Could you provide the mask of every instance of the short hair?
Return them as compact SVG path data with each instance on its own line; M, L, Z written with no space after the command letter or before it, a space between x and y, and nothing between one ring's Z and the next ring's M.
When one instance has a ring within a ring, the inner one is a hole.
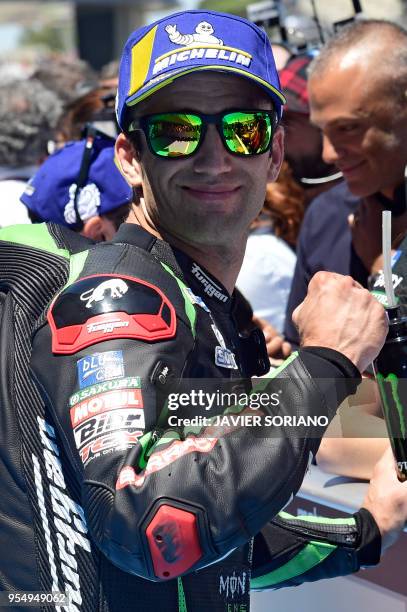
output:
M407 72L407 30L401 26L391 21L375 19L365 19L356 21L340 29L338 33L323 46L319 54L313 60L308 68L308 75L310 79L316 76L321 77L331 64L334 59L351 48L364 45L370 41L378 45L377 40L383 44L383 50L382 61L377 62L375 57L374 72L371 77L379 77L387 83L383 91L398 104L405 108L406 104Z
M47 142L53 138L55 127L62 113L62 102L54 92L48 90L36 79L14 81L14 83L0 86L0 165L17 168L40 164L47 151Z

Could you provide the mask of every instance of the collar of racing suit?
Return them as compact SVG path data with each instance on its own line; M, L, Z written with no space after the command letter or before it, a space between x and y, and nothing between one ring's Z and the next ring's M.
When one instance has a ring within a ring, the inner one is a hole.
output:
M117 243L125 243L140 247L147 251L156 251L161 261L165 261L178 277L184 280L193 291L204 296L205 301L210 309L219 310L226 312L230 312L232 308L234 300L234 294L230 295L222 283L211 275L206 269L183 252L175 248L170 246L165 242L157 238L141 227L132 223L124 223L120 227L112 242Z

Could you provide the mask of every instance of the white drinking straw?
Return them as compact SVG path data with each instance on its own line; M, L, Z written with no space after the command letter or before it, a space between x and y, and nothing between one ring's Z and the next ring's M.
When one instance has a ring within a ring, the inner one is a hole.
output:
M393 308L397 305L392 280L391 257L391 211L385 210L382 214L382 237L383 259L383 269L385 289L388 307Z

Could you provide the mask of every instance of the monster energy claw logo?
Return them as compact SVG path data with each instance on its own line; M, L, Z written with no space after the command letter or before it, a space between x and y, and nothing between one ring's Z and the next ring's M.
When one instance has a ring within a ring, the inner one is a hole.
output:
M399 391L399 378L394 374L390 373L385 377L381 374L377 372L377 380L383 405L386 420L390 428L392 423L391 414L395 412L397 414L400 428L400 435L402 439L406 439L406 426L404 414L403 403ZM397 437L396 432L390 431L390 435Z
M220 575L219 580L219 594L224 595L226 599L230 598L233 600L236 596L237 598L246 594L246 583L247 573L244 571L237 575L235 570L233 574L225 576Z

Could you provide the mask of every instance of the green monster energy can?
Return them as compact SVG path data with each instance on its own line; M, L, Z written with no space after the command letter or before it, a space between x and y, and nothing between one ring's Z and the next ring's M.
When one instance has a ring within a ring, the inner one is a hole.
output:
M379 387L383 410L388 432L397 466L399 480L403 481L407 480L407 317L399 317L397 307L388 310L389 320L389 329L385 344L374 362L375 374Z

